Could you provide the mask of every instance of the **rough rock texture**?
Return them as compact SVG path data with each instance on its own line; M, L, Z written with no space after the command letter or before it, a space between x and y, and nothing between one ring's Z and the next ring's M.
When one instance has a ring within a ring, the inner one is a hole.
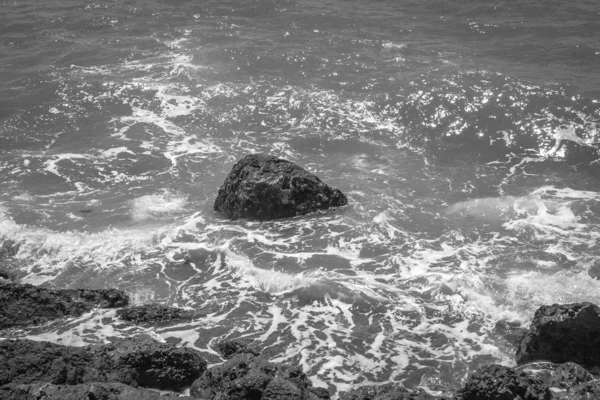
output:
M194 398L186 396L181 397L174 394L161 394L148 389L138 388L119 383L106 383L97 382L75 385L33 384L29 385L7 385L0 388L0 399L39 400L151 400L174 399L183 400L190 400Z
M560 363L570 361L586 366L600 366L600 308L590 303L576 303L563 305L542 306L536 312L530 328L519 344L516 356L517 364L538 360L545 360Z
M405 388L391 384L388 384L380 386L365 386L345 392L340 393L339 400L428 400L439 399L441 398L432 396L421 390L417 391L411 391Z
M560 393L553 393L552 400L596 400L600 399L600 380L595 380L589 382L583 383L576 386L572 387L569 391Z
M525 372L518 372L511 368L495 364L484 367L475 372L468 380L463 388L459 390L455 398L457 400L513 400L517 399L526 400L549 400L551 398L546 386L542 380L531 376Z
M308 400L329 399L328 393L313 387L311 383L303 372L298 368L289 367L270 362L260 357L246 353L237 355L231 359L206 371L200 378L193 383L190 392L191 396L209 400L225 399L230 400L277 400L282 399L291 400Z
M242 218L264 220L269 220L290 217L332 207L345 206L348 202L347 198L339 189L333 189L311 173L291 162L271 156L260 154L253 154L245 157L236 163L219 190L214 206L215 211L219 211L229 218L234 219Z
M5 240L0 246L0 260L5 259L3 258L14 257L18 252L20 247L21 246L12 240Z
M215 345L215 349L221 354L223 358L228 359L232 358L238 354L249 353L253 355L258 356L259 352L256 350L247 346L246 344L236 340L228 340L226 341L220 342Z
M198 314L192 310L188 310L157 304L146 304L146 305L130 307L117 310L116 315L122 320L134 323L140 325L161 323L176 320L192 320L194 317L204 315L202 314Z
M83 347L69 347L46 342L37 342L25 339L0 341L0 380L0 386L11 384L49 383L56 385L74 385L95 382L118 382L134 386L140 386L165 390L180 390L189 385L205 371L207 363L197 351L185 348L178 348L171 344L158 342L146 336L140 336L130 339L123 339L106 345Z
M591 374L582 367L577 364L571 362L567 362L559 366L552 374L551 378L548 383L548 386L563 389L567 389L586 382L592 381L594 378Z
M78 316L96 307L109 308L126 306L130 298L123 292L113 289L100 290L74 289L63 289L57 290L37 287L32 285L4 281L0 281L0 330L10 327L37 324L65 316Z

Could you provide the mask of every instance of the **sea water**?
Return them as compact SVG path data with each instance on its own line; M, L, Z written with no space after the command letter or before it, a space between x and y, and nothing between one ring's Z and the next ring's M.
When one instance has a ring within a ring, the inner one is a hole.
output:
M114 310L102 310L32 328L3 331L2 338L26 337L79 346L140 332L201 351L212 364L222 361L212 346L219 340L236 338L253 342L272 360L300 365L316 384L333 392L361 385L393 382L439 394L450 392L476 367L494 362L513 365L515 329L527 326L539 305L583 301L600 302L600 283L596 271L600 263L600 4L595 0L558 1L332 0L179 0L73 1L2 0L0 12L0 241L16 241L19 253L0 262L23 282L59 288L118 288L127 291L135 305L156 302L198 310L201 316L189 323L140 328L116 319ZM349 196L347 207L270 222L228 221L212 210L217 191L236 160L251 152L263 152L294 161Z

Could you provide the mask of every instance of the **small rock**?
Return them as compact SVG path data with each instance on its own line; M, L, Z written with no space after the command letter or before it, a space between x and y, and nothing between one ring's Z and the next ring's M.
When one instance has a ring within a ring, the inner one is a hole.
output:
M333 189L321 181L318 177L293 163L276 157L262 154L253 154L244 157L235 164L218 192L214 205L214 209L231 219L245 218L249 219L268 220L291 217L329 208L343 206L348 203L347 197L338 189Z
M554 387L562 389L567 389L582 383L591 381L595 378L591 374L582 367L577 364L570 362L568 362L561 365L552 373L552 377L548 383L550 387Z
M189 310L157 304L145 304L147 305L128 307L117 310L117 316L122 320L134 323L140 325L166 322L176 320L192 320L193 318L205 314L197 314L194 310Z
M249 353L253 355L258 356L259 352L253 348L249 348L246 344L236 340L229 340L220 342L215 345L215 349L221 354L224 359L230 359L238 354Z

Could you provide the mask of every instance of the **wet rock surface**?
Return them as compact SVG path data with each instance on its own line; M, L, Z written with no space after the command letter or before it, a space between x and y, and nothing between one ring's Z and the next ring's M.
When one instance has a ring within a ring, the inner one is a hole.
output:
M97 382L114 382L157 389L178 391L188 386L205 371L207 363L198 352L187 348L178 348L171 344L158 342L146 336L140 336L130 339L121 339L106 345L82 347L72 347L59 345L48 342L37 342L25 339L0 341L0 365L4 366L0 371L0 386L9 385L47 383L55 385L74 385Z
M433 396L421 390L412 391L400 386L391 384L388 384L380 386L365 386L346 392L342 392L340 395L339 400L424 400L445 399L445 398Z
M232 400L252 399L269 400L287 399L292 400L308 400L329 399L329 393L321 389L313 388L310 381L300 368L287 366L270 362L259 356L247 353L236 355L222 364L210 368L197 380L193 384L190 390L191 396L209 400L225 399Z
M129 301L129 297L122 291L114 289L48 289L26 284L21 284L0 279L0 329L18 326L33 325L42 323L65 316L78 316L96 307L105 308L124 307Z
M542 306L536 312L530 328L519 343L516 355L516 360L518 364L539 360L545 360L560 363L571 361L586 366L600 366L600 307L590 303L573 303L573 304Z
M487 400L491 399L504 400L518 399L529 400L546 400L550 399L547 388L542 379L537 378L530 375L523 371L517 371L508 367L496 364L492 364L484 367L473 373L466 383L464 387L457 393L456 400Z
M314 175L294 163L271 156L260 154L252 154L243 158L235 164L218 192L214 205L214 209L229 218L234 219L244 218L249 219L268 220L291 217L329 208L343 206L348 203L347 197L339 190L331 188Z
M248 353L252 355L258 356L259 352L255 349L250 347L246 344L242 342L235 340L228 340L220 342L215 345L215 349L221 354L224 359L231 359L236 355L241 354Z
M595 379L591 374L582 367L573 363L567 363L557 366L550 363L541 364L533 363L516 369L495 364L483 367L471 375L462 389L458 391L455 400L482 400L486 399L509 400L517 399L528 400L586 399L591 398L600 399L600 397L586 397L590 393L600 394L600 381Z
M119 318L125 321L140 325L157 324L173 321L183 320L184 321L190 321L194 318L206 315L192 310L188 310L154 303L140 306L135 306L119 309L116 313Z
M0 399L39 400L149 400L176 399L185 400L193 398L186 396L179 396L175 394L163 394L147 389L134 387L119 383L106 383L96 382L76 385L34 384L24 385L7 385L0 388Z

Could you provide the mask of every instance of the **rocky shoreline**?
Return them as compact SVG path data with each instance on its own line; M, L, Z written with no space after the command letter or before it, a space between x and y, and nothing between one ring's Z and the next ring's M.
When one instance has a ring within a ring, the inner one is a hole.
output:
M270 362L258 349L237 341L220 342L214 346L225 362L207 369L207 362L198 351L159 341L143 334L133 337L113 340L108 344L74 347L22 339L0 341L0 399L47 400L108 400L127 399L150 400L176 398L214 400L309 400L330 399L333 394L323 388L315 387L299 366ZM515 368L494 364L485 366L474 372L451 397L435 396L422 390L413 391L392 383L376 386L365 386L337 394L340 400L417 400L436 399L473 400L555 400L600 399L600 381L591 373L600 370L600 307L589 302L539 307L529 329L516 340ZM287 161L261 155L251 155L237 163L221 189L214 208L229 218L273 219L294 216L348 204L345 195L336 189L332 189L307 171ZM129 307L129 296L120 290L63 289L55 290L14 282L10 271L0 271L0 329L30 326L65 317L76 317L95 308L118 308L116 314L119 319L138 325L154 325L203 317L196 312L157 304ZM0 247L0 259L12 257L18 250L18 244L7 242Z

